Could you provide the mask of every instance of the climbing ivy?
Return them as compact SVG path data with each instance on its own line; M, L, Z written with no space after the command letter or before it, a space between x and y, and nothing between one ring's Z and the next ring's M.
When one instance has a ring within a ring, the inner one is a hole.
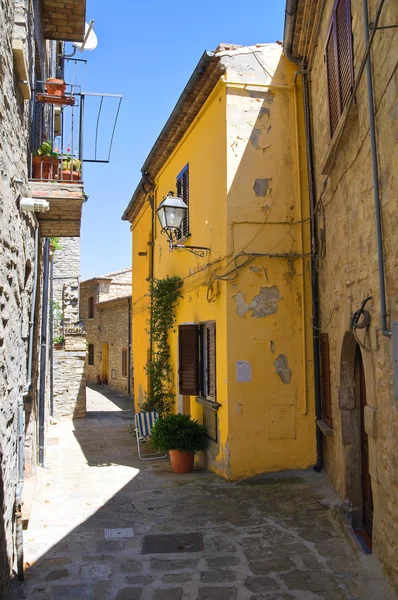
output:
M173 392L173 373L170 363L170 357L169 336L170 332L175 331L175 310L181 297L181 291L183 284L183 280L177 276L156 279L151 282L151 312L148 320L149 330L152 341L152 355L146 369L149 380L149 389L141 409L147 411L157 411L161 417L171 413L175 396Z

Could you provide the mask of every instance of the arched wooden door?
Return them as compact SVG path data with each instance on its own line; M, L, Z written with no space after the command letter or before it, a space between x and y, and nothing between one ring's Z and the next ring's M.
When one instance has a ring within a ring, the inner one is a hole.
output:
M108 368L108 344L109 343L106 342L102 343L102 365L101 382L104 384L108 384L109 377Z
M357 345L355 362L356 382L358 393L360 416L360 422L361 466L361 481L362 503L362 522L363 528L370 539L371 544L373 524L373 500L371 484L371 479L369 471L369 452L368 435L365 429L365 421L364 416L366 404L366 388L364 368L361 352Z

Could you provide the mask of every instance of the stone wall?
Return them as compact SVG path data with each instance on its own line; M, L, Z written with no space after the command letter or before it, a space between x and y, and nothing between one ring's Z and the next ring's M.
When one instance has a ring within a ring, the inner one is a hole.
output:
M327 0L321 20L321 26L310 73L313 125L319 247L321 258L319 262L320 288L321 331L329 334L333 431L325 440L325 453L328 472L343 500L348 499L353 505L354 512L359 509L360 495L352 488L360 485L361 468L359 444L358 399L355 383L354 360L357 344L350 327L350 316L369 295L373 298L366 306L371 316L370 332L358 331L358 337L363 345L360 349L365 370L366 392L365 426L368 436L370 469L374 506L373 549L384 564L387 573L398 588L398 547L397 540L398 518L398 400L394 397L393 380L393 341L380 334L380 295L378 271L366 77L364 73L339 144L333 148L330 141L324 50L334 0ZM376 35L372 52L380 188L381 192L387 295L388 324L398 320L398 258L396 250L398 239L398 217L397 204L398 182L396 171L398 156L398 77L396 66L398 48L396 30L382 30ZM355 76L364 53L362 5L360 0L351 0ZM397 23L398 5L390 1L383 9L382 24ZM368 20L373 21L376 2L371 0ZM334 154L333 167L325 170L327 159Z
M53 257L53 293L54 301L59 305L62 312L63 324L68 325L74 325L79 319L79 290L80 268L80 238L64 237L59 239L61 249L54 252Z
M54 350L54 418L68 417L79 418L86 416L86 381L84 373L84 368L86 352L84 339L83 350L60 351Z
M0 332L0 510L0 598L7 587L11 569L15 568L14 511L15 493L18 476L17 451L17 428L18 424L17 405L18 397L24 392L27 382L27 357L34 261L34 221L31 215L21 213L19 209L19 198L29 195L27 175L29 136L29 103L23 100L13 60L12 39L18 39L24 43L24 51L28 67L32 72L34 48L32 23L27 23L28 16L25 9L25 3L0 0L0 226L0 309L1 313ZM36 418L37 370L37 359L34 364L32 392L25 402L26 431L32 431L28 452L34 463L35 453L35 428L32 423ZM36 319L36 333L41 322ZM35 357L37 349L37 334L35 340ZM40 284L37 297L40 298Z
M131 268L93 280L82 282L80 289L80 312L87 338L87 345L94 344L94 365L89 365L87 356L85 370L87 381L91 383L97 383L103 376L102 346L104 342L108 344L108 385L113 388L128 393L129 387L127 377L122 376L122 348L129 348L128 335L128 302L127 295L131 290ZM88 299L92 296L95 300L94 318L88 318ZM131 394L133 389L132 374L132 359L130 359L130 388ZM104 278L112 279L110 281L100 281Z

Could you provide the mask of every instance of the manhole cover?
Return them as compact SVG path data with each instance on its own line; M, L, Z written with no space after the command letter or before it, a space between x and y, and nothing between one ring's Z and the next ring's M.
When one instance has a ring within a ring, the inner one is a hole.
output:
M117 528L113 529L104 529L104 535L105 539L113 539L126 538L130 538L134 537L134 533L133 528Z
M184 533L182 534L171 534L149 535L144 537L142 549L142 554L167 553L196 552L204 551L202 534L198 533Z

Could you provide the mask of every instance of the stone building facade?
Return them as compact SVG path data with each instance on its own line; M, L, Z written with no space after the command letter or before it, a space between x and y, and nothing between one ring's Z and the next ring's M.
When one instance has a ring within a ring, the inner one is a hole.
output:
M87 339L87 353L85 370L87 381L94 384L100 382L108 385L113 388L129 394L133 394L133 379L131 345L131 268L81 282L80 287L80 315L83 321Z
M0 476L0 599L5 597L12 571L17 571L19 578L23 577L22 519L21 512L24 477L34 475L38 450L38 407L40 386L39 373L41 368L39 347L41 332L44 236L60 235L55 231L44 233L40 225L41 213L23 209L22 198L32 198L34 186L30 180L30 160L33 141L33 109L36 82L55 74L55 61L56 43L50 39L69 40L73 34L78 42L84 37L85 1L72 0L78 4L66 28L54 37L48 29L59 15L58 7L49 14L45 23L42 12L53 4L47 0L40 2L0 0L0 262ZM50 206L37 197L35 211L39 203L45 211ZM48 396L44 391L44 402L48 403ZM62 6L63 12L71 0Z
M323 400L323 412L318 421L323 433L323 453L328 473L346 506L354 527L383 563L387 574L398 589L398 450L397 339L395 325L398 321L398 258L396 250L398 240L397 179L398 145L398 79L397 70L398 40L397 29L387 27L398 23L398 3L390 1L334 0L318 1L287 1L284 44L286 53L304 68L308 84L307 117L309 132L307 143L310 175L313 183L312 208L316 224L316 270L319 276L319 328L320 332ZM376 222L380 206L381 230ZM367 47L371 63L367 65ZM366 13L371 27L364 20ZM384 307L383 286L386 299Z
M52 274L53 304L52 308L54 320L53 327L53 336L63 336L65 341L61 349L54 348L52 354L53 359L51 364L53 385L51 390L52 396L53 416L58 419L64 417L80 418L86 416L86 381L84 371L86 352L86 336L80 324L79 305L80 261L80 238L68 237L61 237L59 241L59 249L54 252Z

